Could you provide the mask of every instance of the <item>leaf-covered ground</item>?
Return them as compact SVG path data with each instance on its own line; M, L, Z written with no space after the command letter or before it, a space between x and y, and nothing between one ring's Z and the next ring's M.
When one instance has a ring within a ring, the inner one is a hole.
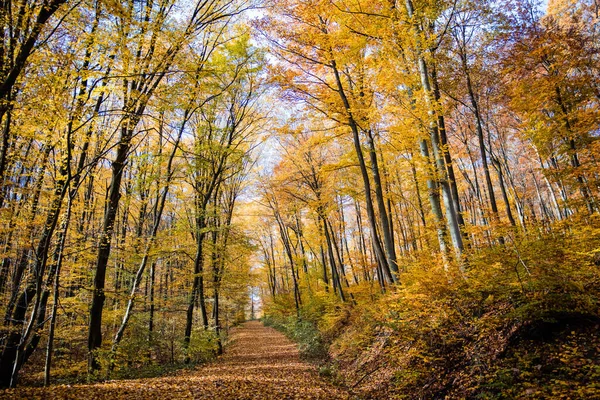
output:
M0 392L0 398L13 399L113 399L121 398L136 399L274 399L348 399L348 394L322 380L313 366L300 361L296 345L280 333L257 322L248 322L231 332L232 343L227 347L224 355L216 362L191 371L184 371L175 376L148 379L112 381L99 384L66 386L62 385L52 386L48 388L18 388Z

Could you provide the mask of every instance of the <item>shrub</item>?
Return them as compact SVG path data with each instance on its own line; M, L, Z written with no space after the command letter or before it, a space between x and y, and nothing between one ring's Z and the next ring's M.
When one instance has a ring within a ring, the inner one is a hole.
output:
M206 330L202 328L196 328L192 333L190 344L188 350L188 354L193 363L200 363L207 362L215 358L218 350L218 338L216 332L213 330Z
M269 315L265 315L262 319L263 324L274 328L282 332L288 337L298 344L300 356L306 359L317 360L327 359L328 355L328 346L324 341L321 333L313 321L297 320L294 316L285 317Z

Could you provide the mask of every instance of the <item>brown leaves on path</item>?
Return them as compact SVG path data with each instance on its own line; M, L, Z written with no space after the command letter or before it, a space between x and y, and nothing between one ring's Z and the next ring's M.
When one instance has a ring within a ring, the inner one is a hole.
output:
M295 399L349 399L347 394L321 379L313 366L300 361L296 345L275 330L254 321L246 323L232 331L232 343L228 346L224 355L217 361L192 371L184 371L175 376L147 379L115 381L91 385L53 386L46 388L18 388L0 392L0 398L13 399L142 399L146 400L155 399Z

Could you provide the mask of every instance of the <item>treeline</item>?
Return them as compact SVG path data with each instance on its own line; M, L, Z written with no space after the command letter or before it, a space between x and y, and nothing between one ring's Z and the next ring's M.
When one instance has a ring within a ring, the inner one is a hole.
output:
M2 131L0 162L0 300L3 323L0 332L0 387L15 386L24 366L35 372L45 366L45 383L49 384L53 359L60 377L74 374L105 377L124 366L197 361L221 351L221 330L244 318L247 301L250 244L243 230L233 221L236 205L252 162L252 151L265 114L258 101L264 89L261 74L263 54L251 44L242 14L254 5L244 1L113 1L25 0L2 3L0 124Z
M292 109L273 142L281 155L270 176L264 175L261 185L263 208L267 214L258 230L266 283L262 288L267 320L304 330L308 320L319 330L315 335L328 344L347 369L342 372L349 386L366 385L368 380L391 368L386 383L405 388L396 392L412 399L473 396L483 383L496 384L497 361L517 339L525 327L544 321L563 322L575 315L597 317L599 177L598 144L600 115L598 39L600 22L594 1L550 1L546 14L539 3L528 1L272 1L267 15L254 25L276 60L270 67L282 101ZM516 398L525 395L516 379L506 386Z

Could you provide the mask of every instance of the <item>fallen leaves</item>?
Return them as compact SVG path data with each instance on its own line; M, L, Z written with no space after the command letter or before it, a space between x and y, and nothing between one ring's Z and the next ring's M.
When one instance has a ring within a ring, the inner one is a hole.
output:
M20 388L7 390L0 392L0 398L11 399L114 399L241 399L349 399L348 394L321 379L313 366L300 361L296 345L274 329L265 327L258 322L247 322L232 332L232 342L218 361L191 371L184 371L175 376L157 378L122 381L111 381L100 384L88 385L59 385L46 388Z

